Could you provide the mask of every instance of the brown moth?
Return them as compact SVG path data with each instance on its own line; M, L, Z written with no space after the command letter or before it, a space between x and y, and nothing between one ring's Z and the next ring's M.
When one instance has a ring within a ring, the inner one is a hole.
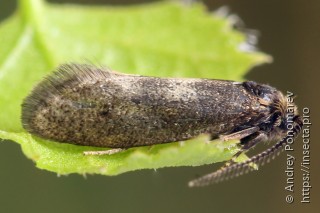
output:
M287 100L281 92L272 87L250 81L244 82L238 82L223 80L184 78L162 78L123 74L91 65L79 64L65 64L58 67L56 71L38 84L24 101L22 105L22 124L27 131L42 138L79 145L114 148L105 152L89 152L85 154L110 154L128 148L181 141L193 138L203 133L210 134L212 139L240 139L241 150L234 156L236 157L262 141L279 141L274 146L242 163L236 163L232 160L219 170L213 173L189 182L189 186L202 186L235 176L252 169L252 163L261 164L275 154L282 150L287 138ZM301 119L295 110L293 117L293 135L296 136L302 127Z

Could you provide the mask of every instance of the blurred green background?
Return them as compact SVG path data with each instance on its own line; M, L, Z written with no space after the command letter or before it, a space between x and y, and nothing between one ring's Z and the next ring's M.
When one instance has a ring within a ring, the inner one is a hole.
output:
M221 165L212 165L193 168L168 168L155 171L150 170L127 173L116 177L94 176L83 177L79 175L72 175L60 177L53 173L37 169L31 161L25 158L17 144L8 142L1 143L0 154L0 189L0 212L149 212L281 212L318 212L320 195L319 184L320 175L319 166L319 156L316 152L319 148L319 134L317 135L315 126L319 121L319 95L315 95L319 87L319 72L320 62L319 58L320 48L320 1L279 1L273 0L265 1L246 0L204 1L210 10L214 10L222 6L228 6L231 12L237 14L244 22L247 28L258 30L260 35L258 46L260 50L273 56L275 62L252 69L245 78L263 83L267 83L285 92L288 90L298 95L295 101L299 108L309 107L311 111L311 120L313 124L311 131L311 185L311 204L300 204L302 179L299 166L301 158L302 146L301 138L295 142L295 157L298 159L295 164L295 201L292 205L285 202L285 162L285 155L281 155L277 160L265 166L258 172L252 173L230 181L204 188L190 189L186 186L187 181L198 175L208 173L216 169ZM135 1L98 0L94 1L60 1L49 2L92 4L107 4L118 5L148 2L143 0ZM0 21L11 15L15 10L17 1L0 0Z

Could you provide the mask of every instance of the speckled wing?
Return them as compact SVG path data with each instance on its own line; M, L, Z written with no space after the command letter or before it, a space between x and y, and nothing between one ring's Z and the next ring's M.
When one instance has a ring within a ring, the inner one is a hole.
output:
M51 75L38 84L31 93L24 101L22 109L22 119L23 127L28 131L41 137L62 142L91 146L122 148L150 145L184 140L192 138L202 133L210 133L214 139L222 134L229 134L252 126L262 122L270 110L259 102L259 97L244 87L242 83L238 83L231 81L203 79L161 78L122 74L89 65L66 64L61 66Z

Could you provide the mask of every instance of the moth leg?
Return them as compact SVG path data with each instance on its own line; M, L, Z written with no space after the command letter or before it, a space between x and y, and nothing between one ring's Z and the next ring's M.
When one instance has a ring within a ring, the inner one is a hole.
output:
M221 139L219 140L225 141L235 139L241 139L253 134L254 133L258 131L259 131L259 127L252 127L247 129L246 129L236 132L233 133L228 135L223 135L219 137Z
M105 150L97 151L84 151L83 154L87 156L90 155L110 155L121 152L127 149L120 148L116 148L114 149Z
M243 145L240 151L237 152L233 157L233 158L226 162L225 165L216 171L189 182L189 187L210 185L208 184L212 183L216 183L239 175L247 171L250 167L250 166L247 162L241 163L235 162L235 160L238 156L252 147L256 144L266 139L266 134L262 132L257 132L242 139L241 141ZM245 171L243 170L248 169Z
M240 150L228 161L225 164L221 169L229 166L232 164L236 163L236 158L240 156L243 152L245 152L258 143L267 139L267 135L265 133L259 132L258 132L256 136L247 136L247 138L243 138L241 142L243 144Z
M245 129L231 134L227 135L220 136L220 139L224 141L235 139L241 139L244 141L246 140L243 140L247 137L248 138L255 133L256 133L259 131L259 127L250 127L252 128ZM232 164L236 163L235 161L238 156L239 158L239 155L248 149L250 148L247 148L245 149L243 145L240 150L228 161L225 164L221 169L222 169L231 165ZM247 140L250 141L255 140L259 135L257 136L251 140ZM249 142L245 142L246 144ZM255 144L257 143L256 141ZM254 145L253 143L252 146ZM259 138L258 139L259 141Z
M232 159L236 159L239 155L253 147L258 143L264 141L266 141L268 137L267 136L265 133L259 132L258 131L257 135L252 138L251 136L247 137L250 139L245 138L240 142L243 144L240 151L239 151L234 155Z
M154 145L150 145L149 147L148 145L148 151L150 152L154 147Z

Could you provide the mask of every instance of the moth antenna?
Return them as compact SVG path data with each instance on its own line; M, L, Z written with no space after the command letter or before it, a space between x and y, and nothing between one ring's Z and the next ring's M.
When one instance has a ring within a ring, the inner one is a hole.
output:
M201 177L197 179L193 180L188 183L189 187L194 187L205 186L216 183L236 177L242 175L250 171L257 170L253 166L255 163L258 167L263 165L273 159L277 156L284 150L283 147L287 144L287 140L289 136L287 136L268 149L258 154L243 162L239 163L234 163L228 166L224 166L218 170L214 172ZM295 124L293 131L294 137L298 135L302 128L302 122L300 117L296 116L294 120Z

